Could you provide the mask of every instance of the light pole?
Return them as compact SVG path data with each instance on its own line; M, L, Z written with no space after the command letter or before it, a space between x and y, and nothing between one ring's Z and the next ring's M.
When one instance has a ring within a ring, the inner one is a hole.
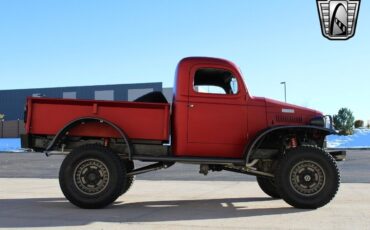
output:
M284 96L285 102L287 102L286 95L286 82L285 81L283 82L279 83L284 85Z

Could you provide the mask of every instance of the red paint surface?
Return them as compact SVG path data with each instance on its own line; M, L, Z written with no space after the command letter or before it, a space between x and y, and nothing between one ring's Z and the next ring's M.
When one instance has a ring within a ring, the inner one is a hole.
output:
M56 99L43 98L28 98L28 113L31 115L27 121L27 132L33 134L54 135L67 124L72 121L81 117L95 117L104 119L109 121L120 127L131 139L160 140L168 140L169 136L169 104L138 103L128 102L97 101L91 100ZM75 128L70 134L76 136L113 137L119 137L115 130L102 124L90 123Z
M243 80L243 78L237 66L227 60L212 58L203 58L185 58L178 64L175 78L173 116L172 127L173 147L174 153L179 156L225 157L241 158L246 145L253 140L260 131L272 126L281 125L308 124L311 118L321 114L316 111L301 107L260 97L254 97L250 96ZM239 89L238 94L234 95L227 95L198 93L193 90L193 84L195 72L200 68L218 68L230 71L237 78ZM280 122L275 120L277 115L285 116L302 117L301 122ZM287 109L294 109L295 114L288 114L282 113L282 108Z
M83 100L32 98L28 98L28 120L26 126L28 133L54 135L69 122L77 118L87 116L104 118L120 127L132 139L158 140L167 141L169 136L169 123L172 122L172 149L175 156L229 157L242 158L245 146L255 138L258 132L269 127L280 125L298 125L307 124L312 118L322 114L317 111L265 98L250 96L244 83L242 75L234 64L226 60L211 58L184 58L178 65L176 70L172 112L172 121L170 121L169 110L170 104L139 103L131 102L118 102ZM238 82L239 90L236 95L229 95L198 93L193 90L193 82L195 71L200 68L220 68L232 72ZM108 127L104 127L100 124L90 124L75 128L70 135L83 136L118 137L116 132ZM282 109L294 110L294 113L283 113Z

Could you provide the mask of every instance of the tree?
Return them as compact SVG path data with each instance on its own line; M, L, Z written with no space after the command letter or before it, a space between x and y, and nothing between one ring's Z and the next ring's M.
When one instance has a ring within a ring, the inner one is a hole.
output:
M342 108L338 111L338 115L334 115L333 123L334 121L334 126L338 131L339 129L340 134L346 135L350 135L353 134L353 127L355 118L354 117L351 111L347 108Z
M360 128L364 127L364 121L362 120L356 120L354 123L354 127L356 128Z

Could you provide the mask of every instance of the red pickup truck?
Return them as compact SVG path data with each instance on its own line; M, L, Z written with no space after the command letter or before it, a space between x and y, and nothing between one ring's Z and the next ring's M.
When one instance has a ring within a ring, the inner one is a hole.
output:
M330 134L335 134L330 119L317 111L261 97L254 97L249 94L239 70L233 63L222 59L198 57L191 57L180 60L176 72L172 106L169 104L161 92L153 92L139 98L133 102L38 98L28 98L25 112L26 134L22 136L22 147L44 152L48 155L59 154L66 155L60 169L59 179L61 188L66 198L72 203L83 208L99 208L109 205L128 190L133 183L135 175L168 167L177 162L199 164L201 173L205 175L210 171L228 171L256 176L258 184L265 193L274 198L281 198L291 205L298 208L316 208L326 205L335 195L340 185L340 176L335 160L341 159L345 153L339 154L330 153L324 150L325 137ZM133 165L135 160L153 163L143 167L137 168Z

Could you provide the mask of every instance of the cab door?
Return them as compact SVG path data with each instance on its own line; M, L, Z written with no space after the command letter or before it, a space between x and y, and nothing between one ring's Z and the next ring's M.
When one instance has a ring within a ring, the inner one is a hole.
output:
M219 66L206 67L196 66L190 70L189 98L188 111L188 134L187 139L188 143L188 154L192 156L211 157L229 157L238 158L242 156L246 137L246 126L247 122L245 100L246 100L245 93L240 89L241 83L240 78L235 75L232 71Z

